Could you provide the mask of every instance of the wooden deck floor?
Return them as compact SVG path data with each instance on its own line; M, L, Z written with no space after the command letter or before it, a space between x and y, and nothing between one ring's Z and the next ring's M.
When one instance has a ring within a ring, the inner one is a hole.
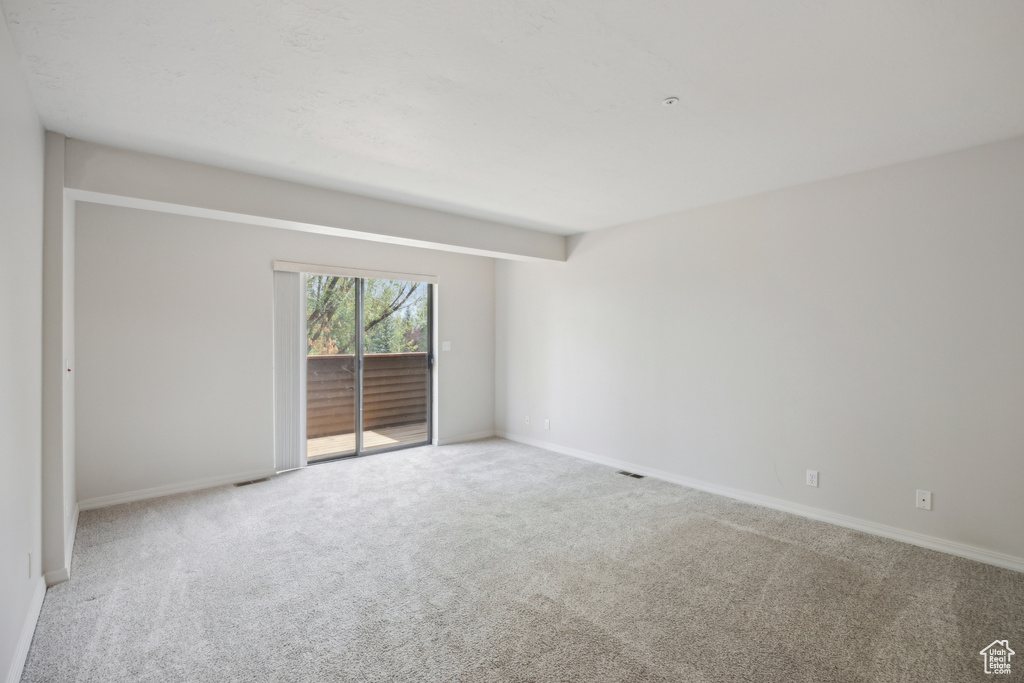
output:
M367 450L404 444L410 444L423 442L427 440L427 426L426 422L410 424L364 431L363 449ZM307 461L313 461L322 458L353 452L355 448L355 433L344 434L312 439L307 440Z

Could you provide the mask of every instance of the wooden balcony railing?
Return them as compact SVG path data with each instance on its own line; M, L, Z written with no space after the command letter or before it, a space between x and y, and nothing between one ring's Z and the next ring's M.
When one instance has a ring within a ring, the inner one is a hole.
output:
M426 421L428 380L427 353L402 353L398 354L367 354L364 358L364 400L363 423L366 430ZM355 385L353 355L307 356L307 438L311 439L353 432L355 422L354 407Z

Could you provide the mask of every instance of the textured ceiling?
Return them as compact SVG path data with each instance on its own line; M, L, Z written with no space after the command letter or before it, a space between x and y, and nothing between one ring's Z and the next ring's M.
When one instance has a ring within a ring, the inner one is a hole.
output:
M507 0L262 0L0 0L46 127L78 138L569 234L1024 134L1024 3L1019 0L649 0L577 0L566 2ZM671 108L660 103L674 94L681 101Z

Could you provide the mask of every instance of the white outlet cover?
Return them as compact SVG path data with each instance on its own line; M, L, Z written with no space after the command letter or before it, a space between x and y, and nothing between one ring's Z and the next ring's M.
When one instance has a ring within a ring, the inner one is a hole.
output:
M814 487L818 487L818 472L814 470L806 470L806 485Z
M442 347L442 351L451 351L451 342L449 341L442 341L441 345Z
M916 490L916 507L921 509L928 510L932 510L932 495L930 491L922 490Z
M549 419L545 419L544 424L544 426L546 430L550 430L550 421Z

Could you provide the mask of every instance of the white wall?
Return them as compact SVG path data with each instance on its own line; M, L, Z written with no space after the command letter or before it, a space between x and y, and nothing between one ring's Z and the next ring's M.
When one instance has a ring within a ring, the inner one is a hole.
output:
M494 261L489 258L79 202L76 214L77 487L80 501L273 469L272 260L277 259L339 266L437 275L440 338L452 341L452 352L438 352L439 436L443 441L494 433Z
M42 597L43 585L40 569L41 543L40 501L41 431L41 335L42 235L44 133L36 113L4 21L0 15L0 473L0 664L0 680L18 680L27 648Z
M573 238L567 264L497 263L497 428L515 438L530 439L935 537L1024 558L1024 280L1024 137L1011 141L740 200ZM932 512L914 509L917 488L934 492ZM807 468L820 470L820 488L803 484Z

